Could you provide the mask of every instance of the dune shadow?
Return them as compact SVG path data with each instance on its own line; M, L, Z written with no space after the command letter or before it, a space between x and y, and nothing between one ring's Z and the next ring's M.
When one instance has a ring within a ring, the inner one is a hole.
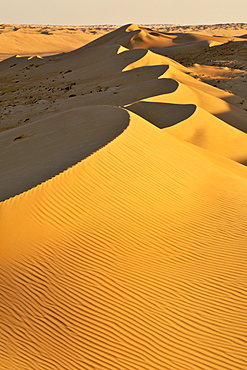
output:
M171 80L167 78L158 78L162 76L168 71L169 67L168 65L158 65L156 66L147 66L139 67L128 70L121 73L121 78L119 75L119 78L123 79L123 80L131 82L131 84L135 83L135 81L139 85L146 81L156 80L156 81L164 79Z
M184 34L186 33L169 33L170 36L176 36L173 40L174 43L179 44L183 43L184 41L185 40L187 41L185 42L190 42L197 41L197 38L195 36L188 33Z
M131 69L132 70L123 71L123 73L127 76L132 74L133 76L136 75L142 75L143 78L143 74L146 73L148 74L148 79L153 78L157 78L164 74L164 73L168 71L169 67L169 65L165 65L166 64L162 65L146 66L143 66Z
M161 129L167 128L172 126L190 117L194 113L196 109L196 105L190 104L183 105L181 104L162 103L150 102L138 102L125 107L129 110L137 114L148 121L153 124L157 127Z
M175 92L179 86L178 82L172 79L154 79L139 83L139 87L135 88L135 83L131 83L122 88L116 96L114 104L115 105L125 106L129 104L133 104L143 99L161 95L165 94L169 94Z
M240 160L237 161L237 162L245 166L247 166L247 158Z
M8 148L8 155L0 165L0 170L3 176L0 186L0 199L1 201L26 191L51 178L72 166L89 156L109 143L123 132L129 126L129 115L126 110L109 106L89 106L69 110L32 123L23 127L19 127L2 133L0 138L1 146L0 152L4 153ZM20 140L25 137L29 138L25 140Z
M236 36L239 38L247 39L247 34L243 34L245 35Z
M156 54L164 56L173 57L177 55L177 54L181 55L182 54L188 54L188 55L192 52L206 49L210 46L209 45L208 41L205 40L201 41L188 42L180 44L164 47L153 47L149 48L149 50Z
M59 62L62 56L61 64L63 64L66 57L67 63L70 63L70 68L78 68L78 58L80 58L80 68L87 68L91 65L91 73L94 73L94 67L96 68L97 64L101 66L102 74L104 73L104 70L111 74L111 75L116 72L122 72L123 69L129 65L143 58L147 54L148 50L146 49L136 49L124 51L118 54L120 44L106 45L101 43L95 48L91 46L96 40L78 49L72 51L65 54L57 54L53 56L53 60ZM109 70L109 65L112 67Z
M115 56L117 60L116 59L117 64L121 70L121 71L129 65L141 59L147 54L148 50L146 49L132 49L123 52Z
M53 33L48 31L43 31L41 32L40 33L40 34L45 35L53 35Z
M233 127L245 133L247 133L247 129L246 120L245 120L241 117L237 117L236 113L231 111L229 112L214 113L215 116L228 124Z

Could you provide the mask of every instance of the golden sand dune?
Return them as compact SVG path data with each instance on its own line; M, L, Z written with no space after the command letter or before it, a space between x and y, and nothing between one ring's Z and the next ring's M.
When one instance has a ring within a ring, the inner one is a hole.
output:
M241 163L247 164L247 147L246 134L241 131L234 128L200 108L192 104L180 105L165 103L148 102L144 101L128 105L128 109L136 113L150 122L163 129L167 129L168 132L181 139L189 142ZM225 135L221 135L223 131Z
M247 365L246 359L247 171L243 164L247 162L246 107L244 99L193 78L193 70L149 49L152 39L165 37L149 34L156 31L134 25L120 28L70 53L41 58L11 57L0 64L0 74L2 81L0 151L2 159L0 170L3 176L0 207L1 217L1 265L0 367L4 370L73 370L77 369L146 370L200 370L244 370ZM143 49L134 43L142 38Z
M131 48L135 48L139 46L143 43L150 48L155 46L162 47L176 46L178 44L186 44L194 42L206 41L208 45L221 44L225 43L229 41L229 37L204 35L200 33L186 32L187 33L175 32L168 32L170 33L155 31L146 27L141 27L136 25L132 25L127 29L130 31L134 31L138 29L139 33L131 38L130 41ZM237 41L240 39L237 37L232 38Z

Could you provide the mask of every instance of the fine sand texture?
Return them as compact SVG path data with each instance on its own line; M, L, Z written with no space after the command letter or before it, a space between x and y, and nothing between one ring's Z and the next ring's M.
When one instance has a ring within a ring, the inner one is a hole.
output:
M247 370L247 308L246 290L247 282L247 94L245 81L247 72L246 57L246 24L196 28L139 26L132 24L118 28L113 26L95 27L94 39L75 50L56 50L59 54L49 56L49 45L45 48L33 47L34 54L24 47L30 38L31 31L49 37L50 28L5 26L4 31L22 34L21 56L13 55L0 63L1 92L0 99L0 170L1 174L0 197L1 298L0 303L0 370ZM61 33L61 45L68 36L67 29ZM70 29L80 37L87 31ZM230 83L232 90L221 87Z

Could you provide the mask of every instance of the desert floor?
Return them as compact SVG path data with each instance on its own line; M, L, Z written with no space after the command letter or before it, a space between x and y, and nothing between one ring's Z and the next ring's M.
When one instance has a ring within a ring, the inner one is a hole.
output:
M141 25L130 24L121 27L112 25L84 27L21 25L0 25L0 153L1 157L0 212L1 263L0 366L2 370L247 370L246 345L247 221L247 24L230 24L209 26Z

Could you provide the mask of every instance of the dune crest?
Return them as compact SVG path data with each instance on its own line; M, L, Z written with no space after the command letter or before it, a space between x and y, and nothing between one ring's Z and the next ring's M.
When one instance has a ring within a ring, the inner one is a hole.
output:
M189 369L214 370L243 370L246 365L246 344L247 192L247 140L246 129L247 115L243 98L209 85L193 77L200 68L183 65L163 53L175 43L188 48L188 40L210 43L221 36L166 34L145 26L125 25L78 49L62 54L38 57L12 57L0 63L2 80L0 150L2 161L0 169L2 175L0 213L1 287L0 314L0 363L4 370L108 369L113 370L174 370ZM49 37L50 30L41 28L42 36ZM158 54L156 48L163 48Z

